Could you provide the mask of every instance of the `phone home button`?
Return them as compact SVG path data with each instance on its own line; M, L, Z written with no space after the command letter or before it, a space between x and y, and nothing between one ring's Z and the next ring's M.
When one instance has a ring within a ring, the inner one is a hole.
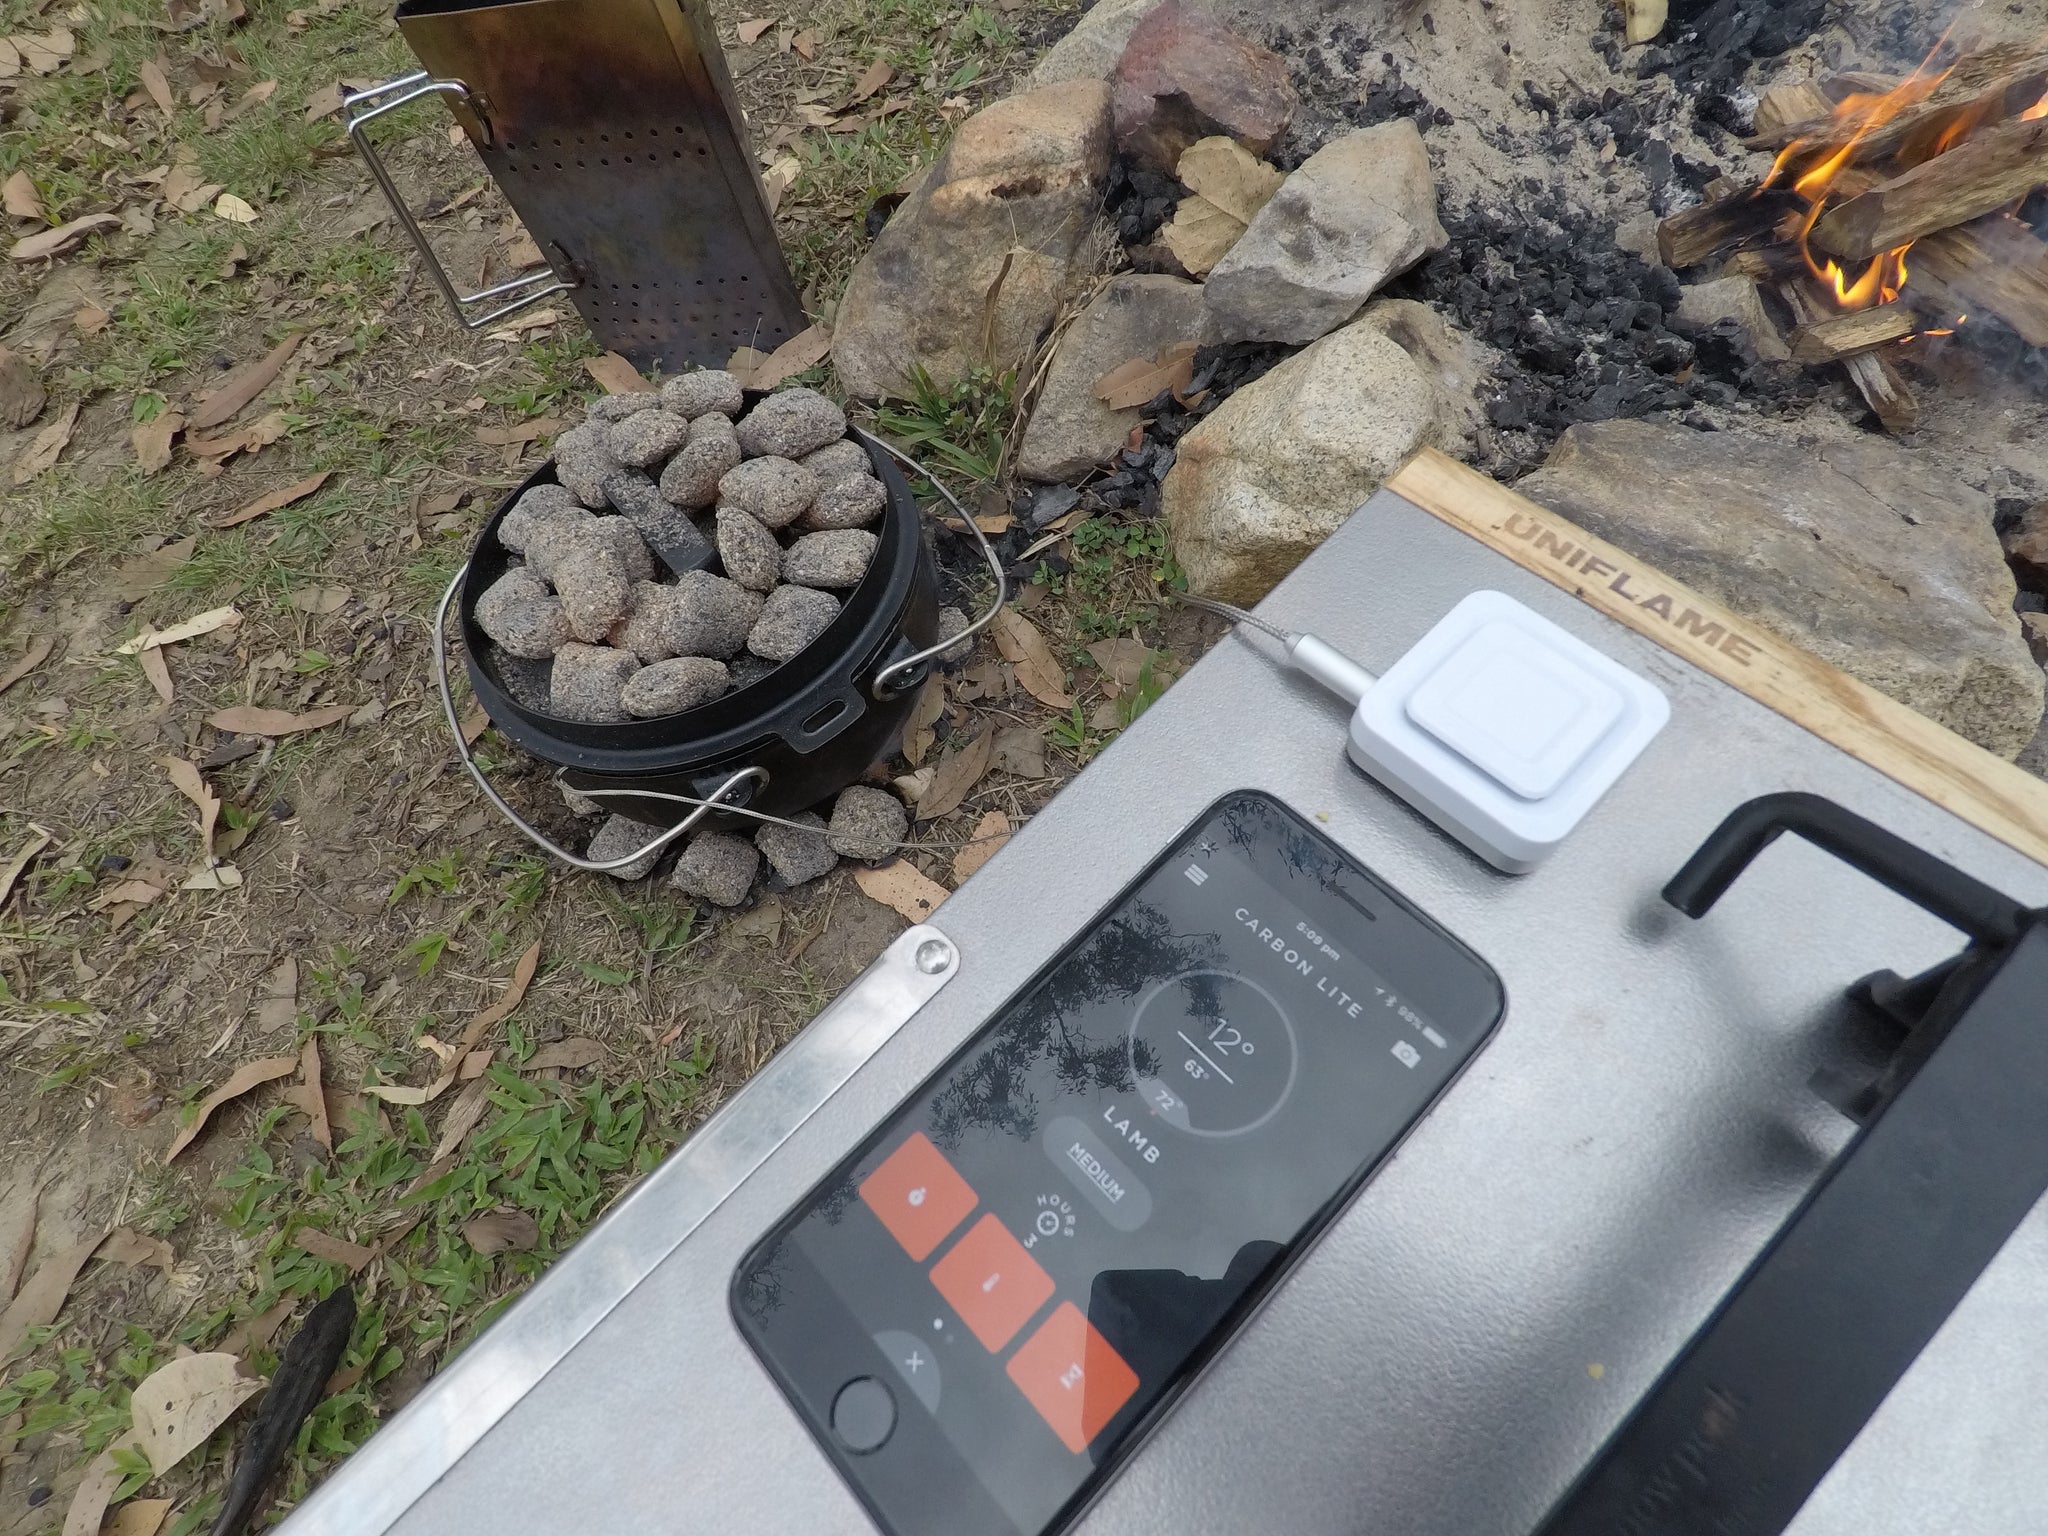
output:
M889 1388L873 1376L856 1377L844 1385L833 1400L830 1426L844 1447L855 1454L875 1451L887 1440L895 1425L896 1405Z

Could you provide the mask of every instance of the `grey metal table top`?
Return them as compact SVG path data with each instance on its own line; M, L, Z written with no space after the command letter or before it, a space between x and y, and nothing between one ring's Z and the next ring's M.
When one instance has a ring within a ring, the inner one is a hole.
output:
M1955 952L1958 934L1796 839L1778 842L1702 923L1663 908L1656 892L1724 814L1752 796L1787 788L1820 791L2030 904L2048 904L2047 871L1396 497L1382 492L1283 584L1261 610L1383 670L1467 592L1489 586L1518 598L1661 685L1674 705L1671 726L1546 866L1524 878L1492 873L1347 764L1342 705L1228 638L933 916L959 962L916 980L916 930L286 1522L292 1536L546 1532L868 1531L869 1522L741 1340L726 1310L727 1280L748 1246L1205 807L1232 788L1263 788L1286 800L1492 962L1510 994L1500 1034L1108 1490L1079 1529L1125 1533L1249 1530L1523 1536L1617 1423L1846 1138L1849 1127L1804 1088L1848 982L1879 967L1910 971ZM2048 1527L2048 1202L2031 1216L1798 1518L1796 1536L2010 1535Z

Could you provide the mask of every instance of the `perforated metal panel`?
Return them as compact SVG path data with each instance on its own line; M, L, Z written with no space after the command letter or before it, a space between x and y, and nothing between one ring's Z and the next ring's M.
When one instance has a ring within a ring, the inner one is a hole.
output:
M807 323L773 230L740 114L709 17L699 0L519 0L511 5L409 0L396 13L401 31L429 73L467 84L475 106L451 108L525 225L561 275L579 282L570 297L600 342L645 367L722 366L739 345L771 350Z

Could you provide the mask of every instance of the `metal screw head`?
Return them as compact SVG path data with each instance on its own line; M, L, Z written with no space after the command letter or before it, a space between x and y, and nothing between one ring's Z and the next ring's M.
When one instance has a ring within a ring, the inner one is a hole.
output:
M917 947L914 957L917 968L924 974L935 975L945 970L952 964L954 957L952 946L942 939L932 938L924 941Z

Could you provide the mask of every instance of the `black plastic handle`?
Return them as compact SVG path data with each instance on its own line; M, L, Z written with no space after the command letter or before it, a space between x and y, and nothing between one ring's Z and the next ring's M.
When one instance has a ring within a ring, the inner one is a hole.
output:
M1728 815L1663 890L1664 901L1692 918L1704 916L1761 851L1787 831L1796 833L1978 941L2003 945L2015 940L2029 914L2021 904L1862 817L1821 796L1805 792L1786 792L1755 798Z

